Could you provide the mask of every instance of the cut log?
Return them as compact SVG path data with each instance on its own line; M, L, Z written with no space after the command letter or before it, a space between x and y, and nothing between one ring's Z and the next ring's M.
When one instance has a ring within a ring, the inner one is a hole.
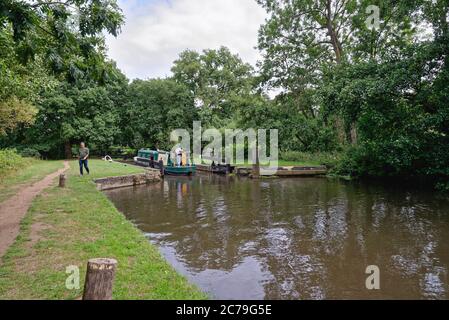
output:
M112 293L113 285L117 263L116 259L104 258L97 258L95 259L89 259L87 266L86 279L85 283L83 296L83 300L112 300Z

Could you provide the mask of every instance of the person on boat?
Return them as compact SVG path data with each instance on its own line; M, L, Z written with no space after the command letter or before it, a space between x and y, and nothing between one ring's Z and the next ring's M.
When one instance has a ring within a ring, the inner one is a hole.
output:
M175 149L176 158L177 162L177 166L181 166L182 164L182 155L183 151L182 147L179 146L179 147Z
M79 160L80 176L83 176L83 167L85 168L88 174L90 174L90 171L88 165L89 149L86 147L84 142L82 142L80 143L79 154L78 153Z

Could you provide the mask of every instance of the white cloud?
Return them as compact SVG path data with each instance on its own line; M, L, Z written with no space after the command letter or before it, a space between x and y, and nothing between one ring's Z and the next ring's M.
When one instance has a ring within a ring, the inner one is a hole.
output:
M238 53L243 60L254 65L259 57L258 51L254 48L257 44L257 33L266 15L264 10L253 0L152 0L148 1L138 0L118 1L126 16L126 24L117 39L107 36L110 57L118 62L118 66L130 79L137 78L144 78L163 77L169 75L172 63L181 51L188 49L201 50L209 48L216 49L223 45L229 47L232 52Z

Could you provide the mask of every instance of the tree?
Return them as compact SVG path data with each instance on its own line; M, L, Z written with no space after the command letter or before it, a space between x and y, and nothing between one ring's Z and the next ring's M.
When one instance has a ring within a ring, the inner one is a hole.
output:
M121 110L120 102L117 98L116 91L127 87L127 82L116 81L100 86L90 82L79 83L75 86L63 81L56 88L42 93L42 100L39 105L39 111L34 125L23 133L21 141L29 141L29 144L43 154L47 154L53 157L59 157L63 152L66 158L71 158L72 154L71 148L73 143L78 143L82 141L88 142L92 149L98 152L105 152L114 144L121 132L118 126L118 122Z
M447 188L449 179L449 107L449 96L448 21L449 5L443 1L437 1L433 3L426 3L421 9L421 19L433 26L433 39L412 43L402 48L399 54L380 62L369 61L343 65L324 76L326 85L319 90L327 113L338 113L349 122L356 122L361 142L349 152L342 167L343 173L359 176L414 176L429 177L440 182L441 186Z
M16 129L20 125L30 125L34 122L34 118L37 113L37 109L33 106L25 102L14 97L9 100L3 101L0 102L0 136L3 136L7 134L7 132Z
M223 126L233 115L236 112L242 97L247 97L252 94L253 86L253 68L248 64L243 62L238 56L233 54L225 46L217 50L204 50L202 54L189 50L182 52L172 68L173 75L173 79L179 83L184 84L193 93L195 100L195 104L198 109L199 115L204 124L219 127Z
M19 61L25 64L39 56L43 57L49 68L56 74L65 76L68 81L73 82L84 77L90 77L102 82L105 74L105 49L103 37L103 30L115 36L117 35L123 22L123 16L115 0L39 0L33 1L11 0L3 0L0 4L0 32L7 30L11 32L15 44L14 48Z
M21 129L21 124L31 124L38 108L36 124L26 135L23 131L14 134L15 138L34 141L40 149L46 151L56 148L55 143L66 144L66 157L71 156L70 143L81 138L92 137L92 142L105 147L111 143L114 117L103 108L111 100L103 94L108 90L97 85L105 86L112 83L116 77L116 67L106 60L103 31L116 36L124 19L115 0L39 0L33 1L5 0L0 3L0 41L3 49L0 54L1 80L4 90L0 92L1 118L10 119L13 114L20 116L5 124L3 119L1 125L7 128L3 130ZM92 116L87 122L83 122L82 108L97 107L98 111L89 110L84 113L85 117ZM41 133L47 132L49 141L44 143ZM86 106L78 99L87 98ZM47 120L53 125L46 127ZM92 101L89 96L100 100Z
M263 60L260 66L263 83L269 88L281 89L284 95L290 96L289 101L295 101L297 108L305 117L310 116L310 109L319 109L319 104L308 105L300 101L309 99L310 95L314 93L315 89L323 85L322 80L323 73L339 64L362 60L377 60L394 53L408 41L413 33L411 23L415 16L409 14L415 8L413 3L402 4L395 1L384 0L376 1L338 0L257 0L267 10L269 17L266 24L262 26L259 32L259 47L263 55ZM379 29L370 29L365 22L368 16L366 10L370 4L379 6L383 23ZM319 112L314 114L319 117Z
M121 114L121 118L120 127L123 128L123 138L126 143L131 145L136 148L140 148L144 146L163 149L171 147L170 136L170 132L174 129L187 129L192 128L192 124L197 116L197 110L194 106L194 100L193 95L185 85L176 82L170 79L155 79L147 81L135 80L129 87L129 92L127 96L127 102Z
M0 52L0 137L10 133L15 129L21 126L32 124L37 111L36 105L39 101L39 93L42 88L50 87L54 84L54 79L46 74L45 69L41 60L37 59L26 66L17 63L12 34L11 30L0 29L0 45L2 49Z

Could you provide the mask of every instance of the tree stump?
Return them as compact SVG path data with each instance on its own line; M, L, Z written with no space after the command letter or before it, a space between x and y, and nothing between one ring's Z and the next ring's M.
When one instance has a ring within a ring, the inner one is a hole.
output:
M59 186L60 188L64 188L65 187L66 179L66 175L64 174L60 174L59 179Z
M86 279L85 283L83 296L83 300L112 300L112 293L113 285L117 263L116 259L102 258L97 258L95 259L89 259L87 266Z

